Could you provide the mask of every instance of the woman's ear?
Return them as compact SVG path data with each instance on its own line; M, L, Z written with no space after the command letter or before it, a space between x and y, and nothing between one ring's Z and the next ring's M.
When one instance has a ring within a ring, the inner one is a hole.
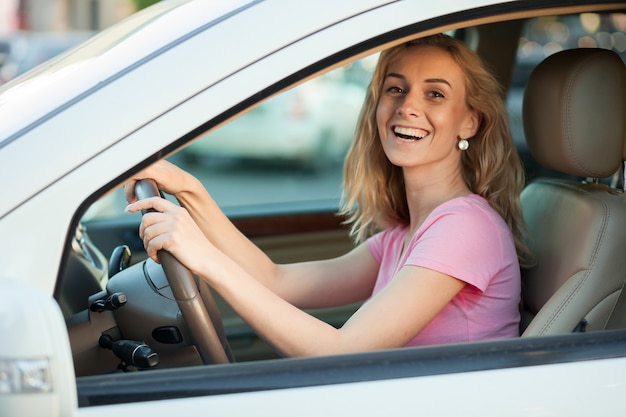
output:
M470 111L467 116L459 137L464 138L470 138L474 136L477 132L480 122L480 116L474 111Z

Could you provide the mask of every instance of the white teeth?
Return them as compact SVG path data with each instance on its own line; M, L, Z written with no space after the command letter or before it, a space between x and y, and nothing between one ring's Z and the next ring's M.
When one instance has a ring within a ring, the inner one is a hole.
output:
M394 127L394 133L405 138L409 138L422 139L427 134L424 130L402 127Z

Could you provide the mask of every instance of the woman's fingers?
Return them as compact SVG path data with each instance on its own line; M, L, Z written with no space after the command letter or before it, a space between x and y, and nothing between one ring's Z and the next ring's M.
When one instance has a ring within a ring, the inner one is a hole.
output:
M158 212L164 212L173 210L180 207L175 204L161 197L152 197L136 201L127 205L124 211L133 213L138 212L142 210L149 210L151 209Z
M124 211L131 212L138 212L142 210L148 211L142 216L142 220L139 229L139 236L144 239L153 237L157 231L170 229L176 227L175 223L178 216L177 212L184 210L171 202L160 197L152 197L129 204ZM159 229L153 229L152 235L146 236L146 229L158 224L161 225Z
M131 179L124 186L124 190L125 198L128 203L132 203L136 201L135 188L135 187L137 180Z
M124 186L125 198L130 204L136 200L135 189L135 185L137 181L145 179L153 179L157 184L158 188L168 193L169 183L174 182L171 178L173 172L176 172L177 168L172 164L164 160L160 160L134 175L128 181Z
M174 255L185 251L185 247L189 248L189 243L198 235L195 224L185 209L167 200L160 197L152 197L146 199L140 200L127 206L125 211L130 212L138 212L142 210L148 210L150 211L143 215L139 230L139 235L142 240L148 256L158 263L158 250L166 250Z
M158 254L159 250L169 250L165 245L167 244L169 238L167 231L159 231L158 229L161 224L158 223L154 225L147 228L144 232L143 240L144 246L146 250L147 255L156 262L159 263Z

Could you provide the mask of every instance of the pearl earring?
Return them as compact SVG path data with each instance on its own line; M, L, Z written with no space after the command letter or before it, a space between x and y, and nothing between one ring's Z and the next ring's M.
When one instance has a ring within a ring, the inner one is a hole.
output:
M460 139L457 145L460 150L463 151L467 150L469 147L469 141L466 139Z

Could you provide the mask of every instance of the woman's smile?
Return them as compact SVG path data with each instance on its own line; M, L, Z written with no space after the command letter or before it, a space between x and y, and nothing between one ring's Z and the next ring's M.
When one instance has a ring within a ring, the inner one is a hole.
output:
M425 137L430 133L427 131L419 128L415 128L398 126L394 126L392 129L393 133L400 139L408 141L417 141Z

